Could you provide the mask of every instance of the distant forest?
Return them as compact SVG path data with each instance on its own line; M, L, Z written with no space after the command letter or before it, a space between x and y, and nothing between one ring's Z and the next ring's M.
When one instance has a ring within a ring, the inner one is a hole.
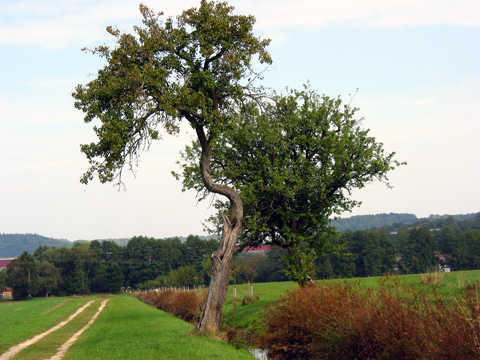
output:
M111 240L71 242L46 238L38 235L17 235L0 234L0 246L24 252L14 261L29 268L37 282L34 289L38 295L54 294L63 295L118 291L122 288L150 288L172 286L196 286L209 284L210 254L217 248L218 240L197 237L160 239L133 237L124 247ZM332 247L316 259L316 279L376 276L388 273L408 274L425 272L448 268L455 270L480 269L480 213L457 216L433 216L410 223L400 223L397 219L408 219L409 215L402 214L392 223L381 228L340 232L330 239ZM265 256L240 254L235 255L232 270L232 282L240 283L248 281L265 282L288 280L285 274L284 249L273 249L266 252ZM392 222L392 214L370 217L358 217L364 222L356 222L365 226L366 220L382 218L384 222ZM0 271L0 286L7 284L6 271ZM18 254L2 252L0 257L12 257ZM27 245L36 249L25 251Z

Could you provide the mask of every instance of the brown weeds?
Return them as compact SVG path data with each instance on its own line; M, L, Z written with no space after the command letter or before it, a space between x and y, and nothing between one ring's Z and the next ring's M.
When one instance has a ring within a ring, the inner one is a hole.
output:
M268 350L272 359L437 359L465 359L480 358L480 308L477 289L466 291L463 297L454 301L418 292L412 288L398 291L390 287L383 287L377 290L368 290L340 284L325 286L314 286L302 288L290 292L275 305L268 310L265 320L267 328L261 345Z
M195 322L199 314L206 297L206 292L180 291L166 290L164 291L156 291L138 292L131 294L135 297L149 305L157 308L189 322Z

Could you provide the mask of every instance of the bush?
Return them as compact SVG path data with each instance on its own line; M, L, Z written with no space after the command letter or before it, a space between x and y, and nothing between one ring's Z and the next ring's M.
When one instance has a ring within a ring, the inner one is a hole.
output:
M259 297L255 295L245 295L242 300L242 306L247 305L253 304L259 301Z
M276 304L268 309L265 319L266 329L261 345L269 350L271 359L445 359L459 359L480 358L480 312L477 289L466 291L464 298L454 300L450 299L442 300L432 295L421 294L412 289L399 291L391 287L380 288L376 291L338 284L329 286L310 286L291 291Z
M159 291L137 292L132 295L149 305L157 308L161 310L172 314L177 317L189 322L195 322L199 314L206 297L206 292L180 291L166 290L164 291Z

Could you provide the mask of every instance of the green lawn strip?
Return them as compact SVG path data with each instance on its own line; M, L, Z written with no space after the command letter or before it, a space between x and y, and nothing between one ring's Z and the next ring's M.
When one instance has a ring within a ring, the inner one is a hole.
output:
M92 327L88 329L70 349L65 356L64 360L117 359L215 359L254 359L247 351L236 349L222 341L192 334L194 326L147 305L130 296L120 295L110 300L106 307Z
M102 300L96 300L87 307L79 314L67 324L59 329L46 336L34 344L31 345L16 355L13 359L18 360L26 360L47 359L56 354L59 348L73 336L77 332L85 326L98 310ZM92 298L88 300L95 300Z
M0 328L0 355L13 346L29 339L36 335L45 331L56 325L61 321L66 319L80 307L90 300L86 298L76 298L56 297L54 298L34 298L29 300L16 302L9 304L0 305L0 317L2 324ZM63 302L67 299L73 299L70 301Z
M273 282L271 283L253 283L253 290L254 296L259 296L259 301L255 303L247 305L242 305L242 299L249 294L248 288L248 284L240 284L236 286L237 302L233 302L233 286L230 284L223 311L222 322L230 327L243 328L253 325L259 322L261 316L264 312L264 308L276 300L288 290L296 288L298 284L294 282Z

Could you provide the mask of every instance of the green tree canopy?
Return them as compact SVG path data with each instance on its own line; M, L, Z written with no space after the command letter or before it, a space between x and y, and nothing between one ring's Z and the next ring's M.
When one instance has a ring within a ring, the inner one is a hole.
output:
M261 63L270 63L271 59L265 48L270 40L260 40L253 35L252 28L255 21L253 16L232 15L233 8L223 3L202 1L200 7L187 10L175 19L170 17L163 20L163 13L156 13L140 4L140 10L143 16L143 27L134 27L135 34L124 33L109 26L106 30L116 38L116 46L112 49L106 46L99 46L90 51L106 59L107 64L98 72L97 77L86 85L78 85L73 95L76 100L75 107L83 111L87 123L97 119L101 122L100 126L95 125L94 129L99 142L82 145L81 149L89 160L91 166L81 179L86 184L96 174L101 182L120 181L124 167L136 167L138 156L142 150L147 150L152 141L162 138L158 128L163 126L165 133L172 134L179 132L179 122L183 119L187 120L193 128L206 133L207 140L213 139L226 124L234 120L229 115L233 103L243 101L245 96L254 94L255 89L244 79L255 76L252 65L252 57L257 54Z
M38 289L38 270L33 257L28 252L24 251L20 256L12 261L7 268L7 285L13 289L12 295L15 300L20 300L25 299L29 296L36 293Z
M111 27L106 30L115 37L116 45L112 50L106 46L98 46L92 52L106 59L106 65L98 72L97 77L86 85L78 85L73 95L76 99L75 106L85 113L85 123L99 120L101 124L93 127L99 141L81 146L91 165L80 180L87 184L96 174L101 182L117 181L122 184L122 173L125 167L132 169L136 166L140 152L148 149L153 141L161 138L160 127L168 134L178 133L179 122L185 120L194 128L202 150L197 162L201 172L203 185L211 192L224 196L228 199L231 210L229 216L224 216L224 231L218 250L214 253L212 278L209 293L201 314L198 329L207 328L217 330L228 286L229 270L234 248L242 227L243 217L243 205L238 193L231 187L217 183L211 175L210 161L211 151L218 137L238 120L232 114L233 110L243 102L259 94L252 84L257 75L253 68L253 60L258 57L260 63L271 63L271 58L266 50L269 40L263 40L253 35L254 16L233 15L233 8L224 3L209 2L202 0L199 8L187 9L175 19L170 17L163 20L163 13L155 13L143 5L139 5L143 18L143 27L134 27L134 34L123 33Z
M361 127L361 120L356 117L357 109L342 103L341 98L331 98L320 95L308 87L301 91L293 91L286 96L274 96L272 102L259 106L250 104L242 108L238 116L240 120L219 138L212 152L212 174L216 179L237 189L244 203L245 227L242 238L244 244L250 246L264 243L288 249L297 264L301 243L323 252L328 234L334 230L329 224L331 217L353 208L360 203L351 198L352 190L358 189L375 180L383 181L388 185L387 173L402 164L393 158L395 153L385 154L382 144L369 134L369 130ZM198 142L183 153L183 183L185 188L195 188L205 196L209 193L201 185L201 179L194 162L200 151ZM224 208L225 204L219 200L217 207Z

